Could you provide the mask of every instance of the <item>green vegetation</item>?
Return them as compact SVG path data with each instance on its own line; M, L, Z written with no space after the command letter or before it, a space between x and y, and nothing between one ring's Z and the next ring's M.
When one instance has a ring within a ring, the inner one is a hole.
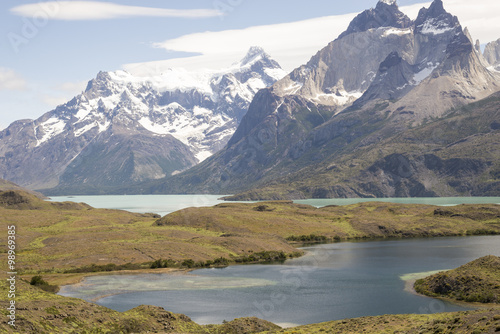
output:
M208 208L192 208L178 211L159 219L151 214L135 214L123 211L94 209L85 204L45 202L30 194L17 191L0 193L0 221L17 226L18 267L27 281L18 280L16 302L23 307L17 310L18 332L54 333L63 332L92 333L133 333L146 332L185 333L281 333L364 332L379 333L400 331L429 333L442 332L491 332L500 327L498 310L490 310L430 315L397 315L353 319L284 329L263 320L252 318L237 319L220 325L202 326L192 322L187 316L170 313L158 307L142 306L123 313L116 312L81 300L63 297L53 294L58 285L75 282L88 273L101 274L119 270L168 271L172 268L181 269L226 266L233 263L252 263L278 261L301 254L291 243L321 242L378 238L397 238L500 233L500 205L463 205L445 208L426 205L405 205L372 202L343 206L319 208L282 201L253 204L227 203ZM491 296L488 291L498 292L498 279L496 285L480 284L481 296ZM0 331L9 333L13 330L4 322L0 322ZM0 313L5 314L8 301L0 301ZM478 278L484 278L477 268L469 268ZM0 282L0 287L5 289L7 282ZM1 252L0 258L5 258L6 252Z
M187 259L183 261L177 261L170 259L162 260L164 259L159 259L152 262L149 267L152 269L163 268L198 268L221 267L225 267L233 263L237 263L241 264L246 263L261 263L282 262L289 258L297 257L303 254L299 251L289 254L287 254L282 251L263 251L250 254L251 255L244 255L232 258L231 260L227 258L223 257L216 258L212 260L202 261L195 261L192 259Z
M286 238L287 241L297 242L308 243L324 243L328 241L332 241L333 240L326 237L327 236L321 235L310 234L308 235L302 235L298 236L292 235ZM337 238L337 240L340 240L340 237L336 236L333 238Z
M469 263L456 269L436 274L423 279L417 280L415 284L415 290L420 293L430 296L440 296L468 302L493 303L500 303L500 258L495 256L490 255L476 260Z
M55 293L59 291L59 287L55 285L50 285L47 281L43 280L42 276L36 275L38 276L33 276L29 284L40 288L45 291Z
M153 214L138 214L116 210L95 209L85 204L45 202L28 193L8 191L0 194L0 220L9 225L17 225L19 257L18 272L31 276L43 273L45 278L50 284L61 285L65 283L60 277L68 277L72 281L89 273L167 268L185 269L226 266L233 263L249 263L279 261L302 254L292 245L299 243L326 242L375 238L396 238L490 234L500 234L500 205L463 205L447 208L424 205L407 205L374 202L320 208L283 201L262 202L257 204L235 203L224 203L213 207L191 208L178 211L159 219Z
M45 202L30 194L18 191L0 192L0 220L8 225L16 225L19 237L17 241L19 262L16 267L21 274L30 276L44 273L44 279L53 284L61 285L65 283L60 277L69 277L72 282L79 277L89 273L134 270L148 270L156 268L179 268L183 269L226 266L231 263L252 261L246 259L252 254L259 254L258 258L263 262L271 260L270 256L264 256L265 252L282 252L289 257L298 252L283 239L268 235L263 236L250 233L234 235L204 228L192 228L188 226L159 226L153 223L158 220L158 215L146 214L138 214L116 210L95 209L85 204ZM6 256L5 252L1 250L0 257ZM5 245L0 245L0 249L6 250Z
M271 236L291 242L322 242L376 238L398 238L444 236L461 236L481 234L500 234L500 205L461 205L444 209L430 205L414 205L374 202L368 202L344 206L332 206L317 208L307 205L295 204L290 201L274 201L255 204L233 203L225 203L210 207L184 209L161 218L154 223L160 228L168 228L181 227L193 229L202 229L216 233L221 233L221 237L232 237L252 235ZM258 210L263 206L267 207L265 211Z
M113 263L110 263L105 265L99 265L93 264L77 268L65 270L64 273L84 273L107 272L116 271L129 270L135 270L146 269L148 268L147 264L138 264L128 263L121 265L117 265Z
M387 315L371 317L366 317L308 325L285 329L268 331L264 333L271 334L281 333L288 334L356 333L384 333L388 334L397 333L427 333L432 334L439 333L460 334L483 333L494 333L500 331L500 317L497 309L476 311L442 313L434 314Z

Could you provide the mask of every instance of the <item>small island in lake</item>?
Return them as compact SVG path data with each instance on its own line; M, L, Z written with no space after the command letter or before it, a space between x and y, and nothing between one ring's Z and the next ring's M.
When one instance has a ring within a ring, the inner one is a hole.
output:
M478 259L453 270L437 273L426 278L417 280L414 286L417 292L428 296L437 297L445 297L461 301L469 302L492 303L500 304L500 258L496 256L490 255Z

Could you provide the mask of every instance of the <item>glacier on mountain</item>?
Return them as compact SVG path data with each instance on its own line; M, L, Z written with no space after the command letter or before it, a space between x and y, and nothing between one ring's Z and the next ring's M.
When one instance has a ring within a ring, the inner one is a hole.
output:
M245 114L255 94L261 89L269 86L286 75L278 63L259 47L252 47L244 58L225 69L192 71L180 68L174 68L147 76L134 75L122 70L111 72L99 72L95 78L90 80L84 92L35 120L16 121L0 132L0 176L32 189L63 187L66 192L83 187L91 192L102 187L114 187L171 176L209 157L225 146Z
M97 127L99 133L104 131L119 118L127 118L129 123L142 126L146 130L156 135L171 135L192 149L199 161L204 160L222 147L236 129L235 118L240 119L257 91L268 86L286 74L261 48L253 47L243 59L226 69L191 72L184 69L172 69L154 76L146 77L135 76L123 70L112 72L101 72L88 86L86 91L77 98L77 105L70 107L73 117L69 119L54 116L37 126L37 146L47 143L53 138L63 133L66 125L70 123L75 127L74 136L78 137ZM259 72L251 69L259 64ZM167 93L171 93L170 101L163 101L168 98ZM179 101L186 102L184 107Z

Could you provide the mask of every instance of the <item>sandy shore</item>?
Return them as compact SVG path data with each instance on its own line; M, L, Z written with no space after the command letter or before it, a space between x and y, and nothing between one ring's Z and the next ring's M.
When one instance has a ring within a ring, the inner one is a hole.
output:
M167 268L159 268L155 269L148 269L128 270L101 272L78 273L64 274L41 274L44 280L46 280L49 284L61 286L68 285L74 285L80 283L84 278L92 276L120 275L131 275L153 273L158 274L167 273L173 275L183 275L193 270L191 269ZM21 278L30 281L34 274L29 275L21 275Z

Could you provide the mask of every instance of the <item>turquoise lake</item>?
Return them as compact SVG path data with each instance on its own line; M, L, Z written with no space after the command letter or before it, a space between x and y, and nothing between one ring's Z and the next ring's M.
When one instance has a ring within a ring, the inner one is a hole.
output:
M141 213L151 212L163 215L185 208L190 207L212 206L225 201L219 199L225 195L106 195L104 196L64 196L52 197L51 200L56 201L63 201L84 202L96 208L101 208L118 209ZM307 204L318 207L329 205L345 205L370 201L378 201L410 204L408 203L439 205L445 206L463 204L485 204L489 203L500 204L500 197L452 197L450 198L386 198L372 199L360 198L338 199L319 199L297 200L296 203Z

